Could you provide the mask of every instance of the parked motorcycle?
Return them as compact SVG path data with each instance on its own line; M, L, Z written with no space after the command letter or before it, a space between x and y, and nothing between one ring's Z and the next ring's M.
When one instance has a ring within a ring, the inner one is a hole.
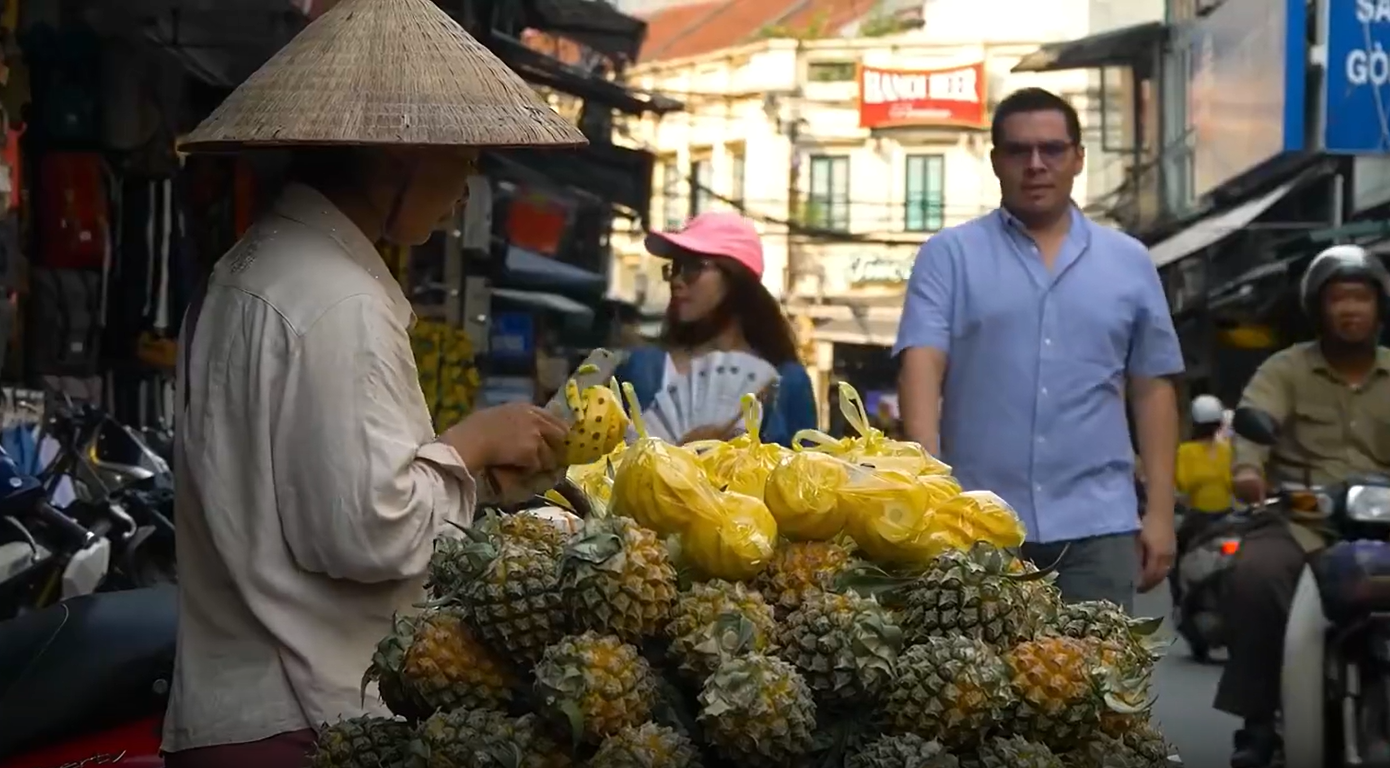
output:
M58 409L48 425L48 434L58 441L61 450L44 472L44 483L51 491L62 476L73 479L78 499L63 510L88 528L104 523L113 544L113 569L106 588L132 588L172 582L176 579L173 513L173 475L167 462L137 431L122 424L93 405L71 405Z
M112 764L148 768L164 765L159 753L163 715L172 677L176 634L177 594L174 587L163 587L86 595L1 623L0 627L0 715L0 765L4 768L50 768Z
M1312 556L1301 576L1293 598L1285 638L1281 697L1284 763L1295 768L1323 768L1327 766L1390 766L1390 587L1390 546L1384 542L1390 534L1390 477L1372 476L1349 479L1331 486L1280 489L1271 506L1291 516L1302 514L1315 518L1338 543ZM1275 445L1281 427L1271 415L1254 409L1239 408L1232 419L1235 433L1259 445Z
M1211 651L1225 647L1224 625L1220 611L1220 597L1224 589L1224 582L1240 546L1242 530L1250 518L1246 513L1232 513L1212 522L1183 542L1172 578L1176 580L1174 619L1177 631L1187 644L1194 659L1200 662L1208 661Z
M104 520L90 528L49 504L44 486L38 479L21 472L9 455L0 450L0 619L94 591L101 585L109 570L112 552L111 540L106 536L109 529ZM0 656L9 665L10 657Z

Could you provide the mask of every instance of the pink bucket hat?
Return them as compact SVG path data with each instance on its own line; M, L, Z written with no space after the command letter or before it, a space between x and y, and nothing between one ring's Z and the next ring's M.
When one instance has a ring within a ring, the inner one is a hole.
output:
M739 214L731 212L705 212L691 219L681 231L666 233L650 233L645 240L645 246L651 254L665 258L674 258L682 250L706 256L729 258L748 268L761 280L764 270L764 256L759 236L752 222Z

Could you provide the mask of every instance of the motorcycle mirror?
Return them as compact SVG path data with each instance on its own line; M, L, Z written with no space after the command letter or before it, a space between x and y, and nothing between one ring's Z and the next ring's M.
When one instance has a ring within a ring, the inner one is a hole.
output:
M1270 414L1259 409L1248 407L1239 407L1234 412L1232 422L1232 429L1239 436L1261 446L1272 446L1278 441L1279 427L1277 420Z

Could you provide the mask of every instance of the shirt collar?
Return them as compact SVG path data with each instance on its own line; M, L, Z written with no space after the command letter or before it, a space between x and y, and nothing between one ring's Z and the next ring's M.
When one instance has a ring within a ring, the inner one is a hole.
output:
M413 308L395 277L390 272L376 247L357 226L322 193L304 184L292 183L287 186L274 207L274 211L277 215L305 226L333 240L348 257L380 283L387 294L394 314L403 325L410 326L414 320Z
M1078 240L1082 242L1089 242L1090 234L1088 228L1089 221L1073 201L1069 207L1069 214L1071 218L1071 226L1067 235L1067 240ZM1025 237L1030 237L1026 225L1002 205L995 210L1006 227Z
M1314 370L1329 374L1333 373L1321 351L1318 342L1312 342L1307 345L1306 352ZM1374 370L1379 374L1390 375L1390 348L1378 347Z

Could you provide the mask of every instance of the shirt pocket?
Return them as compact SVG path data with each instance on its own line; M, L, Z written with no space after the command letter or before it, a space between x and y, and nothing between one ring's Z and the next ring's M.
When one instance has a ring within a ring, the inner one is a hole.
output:
M1310 401L1306 400L1295 404L1290 426L1292 433L1286 436L1294 445L1290 455L1297 457L1304 451L1317 458L1332 458L1345 448L1344 444L1348 436L1341 409L1324 401Z

